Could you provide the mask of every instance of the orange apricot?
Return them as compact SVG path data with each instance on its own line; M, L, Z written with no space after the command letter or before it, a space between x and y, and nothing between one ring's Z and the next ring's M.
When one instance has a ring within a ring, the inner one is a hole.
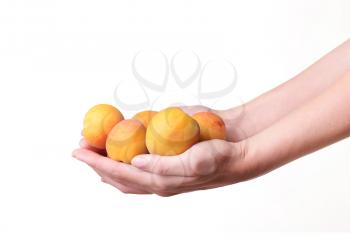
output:
M219 139L226 140L226 129L224 121L217 115L211 112L198 112L191 117L195 120L196 120L199 125L200 129L200 141L202 141L214 139Z
M126 163L130 163L133 157L137 155L142 154L148 153L145 143L146 128L144 127L142 123L137 120L133 119L124 120L115 125L108 135L106 143L106 149L108 157L114 160L119 161Z
M83 136L88 143L92 146L99 149L105 149L105 147L107 136L110 131L119 121L123 120L123 116L119 110L112 105L104 104L99 104L94 106L86 113L83 124Z
M150 121L153 117L153 116L157 114L157 112L155 111L143 111L138 113L133 116L133 119L136 119L140 121L145 127L146 128L147 128Z
M171 107L157 113L152 119L149 124L147 129L146 136L146 146L150 153L166 156L173 155L177 155L184 152L188 149L193 145L199 141L199 128L198 123L179 108L175 107Z

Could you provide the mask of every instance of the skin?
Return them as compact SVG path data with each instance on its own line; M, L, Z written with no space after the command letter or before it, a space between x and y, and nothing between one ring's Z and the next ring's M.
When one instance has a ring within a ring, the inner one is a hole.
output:
M229 141L240 141L252 136L262 131L293 111L324 92L350 69L350 39L345 42L327 54L319 60L302 72L279 86L259 96L250 102L238 107L223 111L219 111L220 116L223 118L228 129Z
M101 151L91 148L83 139L80 143L81 147L73 152L73 156L91 166L101 177L103 181L114 186L125 193L144 194L157 194L161 196L168 196L191 191L209 189L245 181L260 176L294 160L338 141L350 135L350 103L348 103L350 96L350 39L298 75L280 86L262 95L243 106L223 111L212 111L220 115L224 120L227 127L230 142L219 140L206 141L195 145L185 152L177 156L165 157L154 155L144 155L136 156L132 161L132 165L118 163L102 155ZM184 107L189 114L201 111L211 111L211 109L200 106Z

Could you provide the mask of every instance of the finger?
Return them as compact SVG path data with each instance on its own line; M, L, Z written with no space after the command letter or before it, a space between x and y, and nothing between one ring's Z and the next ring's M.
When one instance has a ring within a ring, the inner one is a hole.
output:
M189 170L187 169L182 155L172 156L162 156L150 154L145 154L143 155L138 155L132 159L131 164L136 167L145 171L160 175L173 176L191 176Z
M150 192L137 188L132 187L123 185L124 184L119 183L106 175L104 173L93 168L92 169L101 177L101 181L105 183L113 186L119 190L124 193L131 194L151 194Z
M194 113L193 107L189 106L180 106L180 107L186 114L191 115Z
M148 172L155 173L159 175L174 176L180 176L195 177L209 175L216 171L217 166L217 162L220 161L222 153L219 151L221 151L215 143L219 143L215 141L204 141L206 142L201 142L193 146L185 152L179 155L173 156L163 156L148 154L136 156L131 162L133 166Z
M123 193L128 194L151 194L153 193L136 188L129 187L119 183L115 181L108 177L105 177L101 179L101 181L112 186L116 188Z
M173 193L177 189L191 184L196 181L196 177L174 176L163 176L141 170L129 164L122 163L114 161L108 158L100 156L94 152L84 149L78 149L73 152L73 156L82 161L87 163L87 164L95 169L104 173L111 178L111 179L128 187L138 188L146 191L158 194L161 193Z
M98 149L88 144L88 142L83 138L82 138L79 143L80 147L86 149L90 150L105 156L107 155L106 152L106 150L102 149Z
M181 106L180 108L186 113L191 116L192 115L198 112L202 112L209 111L210 109L206 107L200 105L197 105L193 106Z
M73 156L79 160L83 161L96 170L104 173L124 184L127 185L127 183L134 183L140 186L150 186L151 176L149 173L140 170L131 165L115 161L109 158L100 155L92 151L85 149L78 149L73 152Z

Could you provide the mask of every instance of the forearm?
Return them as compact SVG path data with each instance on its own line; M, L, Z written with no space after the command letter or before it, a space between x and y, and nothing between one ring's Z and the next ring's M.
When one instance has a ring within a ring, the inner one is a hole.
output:
M317 97L274 124L260 133L248 139L244 142L246 153L245 159L249 162L254 162L256 169L259 175L272 170L284 164L335 142L350 135L350 72L349 72L335 83L326 91Z
M347 41L326 55L314 64L295 77L274 89L258 97L250 102L239 107L224 111L219 113L224 119L228 129L229 136L229 140L234 141L240 141L258 133L267 127L308 101L314 98L326 90L350 68L350 40Z

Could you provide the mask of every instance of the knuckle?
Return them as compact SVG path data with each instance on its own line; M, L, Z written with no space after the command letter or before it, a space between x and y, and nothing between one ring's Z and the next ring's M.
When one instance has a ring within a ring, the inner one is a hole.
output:
M203 173L205 173L208 166L207 162L202 158L198 158L200 159L193 160L191 163L193 164L191 164L192 168L191 169L193 174L196 175L203 175Z
M157 164L157 166L155 170L156 173L160 175L167 175L169 171L169 167L165 164L161 165L163 164Z
M202 150L190 159L190 163L192 174L195 175L200 176L212 174L220 170L221 166L229 160L231 156L232 146L221 140L213 140L209 142L212 144L209 150L202 149Z
M161 175L165 175L168 171L168 169L167 164L162 164L162 162L160 158L156 158L151 168L151 171L157 174Z
M195 161L193 165L192 163L192 171L194 176L204 176L212 174L216 172L218 168L218 163L216 160L209 157L201 157L201 158Z

